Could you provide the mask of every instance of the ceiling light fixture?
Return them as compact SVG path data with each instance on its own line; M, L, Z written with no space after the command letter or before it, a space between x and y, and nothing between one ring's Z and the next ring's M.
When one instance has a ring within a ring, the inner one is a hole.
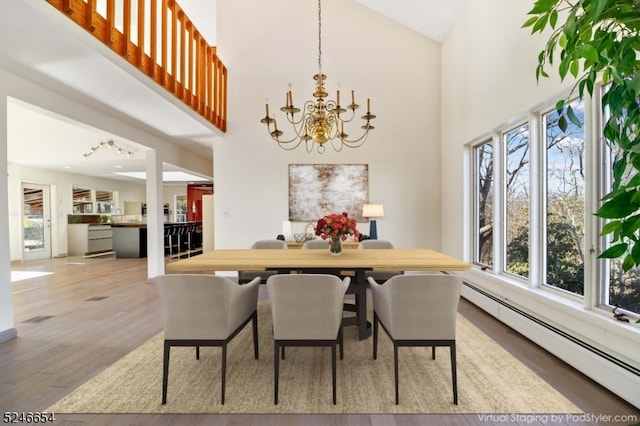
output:
M111 149L115 149L119 154L126 155L126 157L131 157L135 154L133 152L125 149L115 144L114 140L109 140L105 142L101 142L97 145L91 148L88 153L83 154L83 158L87 158L94 154L98 149L105 146Z
M340 90L338 89L336 95L336 100L324 100L329 96L324 87L327 76L322 73L321 51L321 0L318 0L318 73L312 77L316 83L316 88L313 94L314 100L309 100L304 104L302 117L298 118L294 115L301 110L293 105L291 89L286 94L286 104L279 109L284 112L287 120L293 128L295 134L291 139L285 140L279 139L284 133L277 128L276 119L269 116L269 106L267 101L266 108L266 115L260 122L267 125L268 132L281 148L288 150L296 149L304 140L307 152L312 152L315 143L316 148L319 153L325 153L325 143L330 141L335 151L341 151L344 146L355 148L361 146L366 140L369 131L375 128L369 122L377 116L370 113L370 99L367 99L367 113L361 117L364 121L363 129L365 133L354 139L349 139L349 134L345 133L345 123L351 122L355 117L355 110L360 107L355 102L354 90L351 91L351 103L345 108L340 105ZM347 118L340 116L351 109L351 115ZM273 131L270 125L273 124Z

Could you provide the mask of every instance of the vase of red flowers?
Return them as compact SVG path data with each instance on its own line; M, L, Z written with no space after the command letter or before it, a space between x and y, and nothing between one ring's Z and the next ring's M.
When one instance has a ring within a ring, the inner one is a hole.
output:
M342 241L346 240L348 236L350 236L356 239L361 235L357 229L357 223L355 219L349 218L348 213L344 212L341 214L333 213L325 216L318 220L316 228L316 235L325 240L330 240L330 253L333 255L340 255L342 252Z
M342 241L340 238L336 238L331 240L329 249L331 255L338 256L342 253Z

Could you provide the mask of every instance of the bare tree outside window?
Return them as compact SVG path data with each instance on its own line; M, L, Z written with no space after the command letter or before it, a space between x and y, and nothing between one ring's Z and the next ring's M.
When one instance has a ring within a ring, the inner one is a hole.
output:
M529 143L529 124L523 124L503 134L503 140L505 155L505 180L506 242L506 260L505 271L514 274L524 277L529 277L529 203L530 199L529 186L530 182L529 165L529 154L530 150Z
M546 141L546 176L545 223L546 235L545 246L546 272L545 284L553 286L580 295L584 295L584 246L585 224L584 126L579 127L571 122L563 133L558 124L559 114L555 111L543 115L543 131ZM584 102L577 100L570 103L579 122L584 123Z
M474 194L474 232L475 238L474 261L482 265L491 266L493 263L493 232L494 220L493 216L494 196L493 167L493 148L490 141L474 148L474 183L475 187Z

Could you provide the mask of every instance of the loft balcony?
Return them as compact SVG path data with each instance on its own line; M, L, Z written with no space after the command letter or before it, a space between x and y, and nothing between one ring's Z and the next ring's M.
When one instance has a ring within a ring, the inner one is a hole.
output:
M216 54L216 48L209 45L175 0L170 0L78 0L45 0L50 4L150 78L224 133L227 123L227 69Z

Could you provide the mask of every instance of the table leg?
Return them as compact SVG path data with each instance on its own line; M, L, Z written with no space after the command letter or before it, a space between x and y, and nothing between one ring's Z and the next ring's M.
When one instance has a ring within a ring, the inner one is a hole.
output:
M355 279L356 283L355 287L356 287L355 297L356 313L359 331L359 339L362 340L368 338L371 334L371 323L367 319L367 283L365 279L365 275L363 270L355 270L356 274Z

